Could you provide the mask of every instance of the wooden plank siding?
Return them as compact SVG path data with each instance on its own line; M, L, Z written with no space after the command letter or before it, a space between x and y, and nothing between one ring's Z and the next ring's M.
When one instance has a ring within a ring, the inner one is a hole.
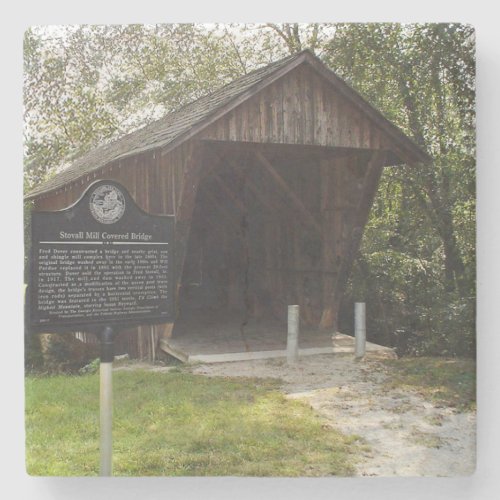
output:
M304 66L300 66L249 99L208 127L199 137L203 139L265 143L294 144L373 149L390 149L388 138L382 137L376 125L355 106L349 102L339 93L321 76L309 71Z

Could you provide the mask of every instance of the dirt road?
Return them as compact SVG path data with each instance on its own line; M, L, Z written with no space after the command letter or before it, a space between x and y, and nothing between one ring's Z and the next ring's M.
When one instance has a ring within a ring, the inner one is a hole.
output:
M191 372L211 376L222 376L269 377L282 379L282 389L289 398L299 399L307 402L333 426L345 433L359 435L370 450L365 452L357 468L357 476L457 476L473 474L475 466L475 413L456 413L451 408L438 407L423 398L415 392L402 391L397 389L389 390L383 383L391 372L376 359L369 358L357 363L350 355L316 355L301 358L297 365L290 367L281 359L209 364L193 366Z

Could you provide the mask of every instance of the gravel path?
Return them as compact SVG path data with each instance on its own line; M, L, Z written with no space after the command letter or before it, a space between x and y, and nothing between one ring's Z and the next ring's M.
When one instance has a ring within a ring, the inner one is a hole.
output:
M193 373L211 376L223 376L268 377L281 379L283 383L282 389L289 398L299 399L307 402L336 428L347 434L359 434L370 450L365 452L357 468L357 476L456 476L473 474L475 466L475 413L458 413L449 408L435 406L414 392L387 389L383 384L384 379L390 376L390 370L373 357L356 363L350 355L316 355L301 358L297 365L289 367L284 360L267 360L195 365L190 369Z

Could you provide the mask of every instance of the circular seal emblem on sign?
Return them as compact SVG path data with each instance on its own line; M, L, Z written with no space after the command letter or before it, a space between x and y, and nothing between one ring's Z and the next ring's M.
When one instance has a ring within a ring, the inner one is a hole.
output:
M112 224L117 222L123 216L125 209L125 199L122 193L116 186L103 184L96 188L90 195L90 210L94 218L99 222L105 224Z

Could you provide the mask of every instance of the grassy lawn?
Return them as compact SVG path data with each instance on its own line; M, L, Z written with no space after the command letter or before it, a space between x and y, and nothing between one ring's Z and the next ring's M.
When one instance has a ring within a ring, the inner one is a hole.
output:
M403 358L396 360L388 360L383 363L390 369L387 385L391 388L401 388L410 387L429 399L438 404L454 407L458 410L470 410L475 409L476 399L476 370L475 361L470 359L454 359L427 357L420 358Z
M278 392L276 382L270 380L210 378L183 373L164 373L141 371L116 371L114 375L113 473L118 476L236 475L241 476L300 476L351 475L358 447L356 437L347 437L330 428L307 406L299 402L288 400ZM82 476L99 474L99 380L97 374L77 377L60 376L26 378L26 394L27 470L30 475Z

